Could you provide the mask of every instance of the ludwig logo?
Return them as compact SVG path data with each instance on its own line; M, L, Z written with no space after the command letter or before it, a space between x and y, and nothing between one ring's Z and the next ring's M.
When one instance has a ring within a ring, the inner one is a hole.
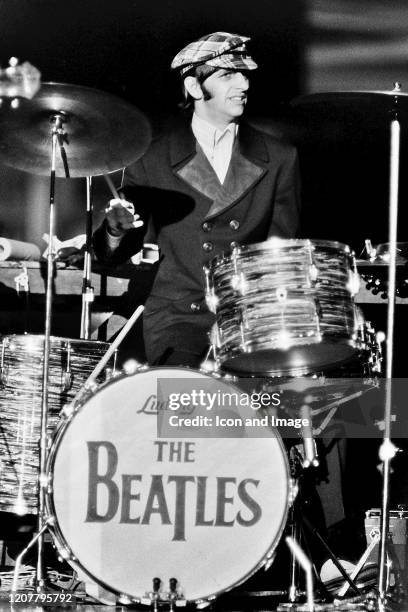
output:
M158 401L156 395L152 394L145 401L142 407L138 411L137 409L137 414L143 413L149 415L157 415L161 412L169 411L173 412L169 406L169 401ZM179 413L182 414L191 414L194 410L194 406L181 406Z
M137 411L137 415L141 413L146 414L156 415L160 412L159 411L157 400L157 396L155 395L150 395L146 400L142 407Z

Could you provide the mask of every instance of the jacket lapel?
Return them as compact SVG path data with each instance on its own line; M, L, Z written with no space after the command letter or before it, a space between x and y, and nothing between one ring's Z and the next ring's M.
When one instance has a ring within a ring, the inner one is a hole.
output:
M247 192L263 177L267 170L266 163L269 159L268 153L262 135L243 122L240 127L238 140L235 145L229 168L223 186L219 181L215 172L201 148L197 144L190 126L184 125L182 129L172 134L170 145L170 156L173 172L189 185L212 201L207 217L216 215L232 205Z
M217 175L211 165L200 146L196 143L196 154L183 166L177 170L178 176L198 191L203 194L212 201L216 199L219 191L222 187Z
M238 145L234 149L229 168L223 185L219 184L219 190L206 216L211 217L216 215L235 204L235 202L251 189L253 186L266 172L265 168L253 162L246 158L241 154Z

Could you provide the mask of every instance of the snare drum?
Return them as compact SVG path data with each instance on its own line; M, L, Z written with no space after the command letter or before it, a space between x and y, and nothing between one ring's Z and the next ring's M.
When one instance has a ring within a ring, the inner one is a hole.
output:
M235 248L230 252L214 258L206 270L207 286L207 304L216 315L217 339L214 349L218 363L223 370L237 374L288 376L305 374L346 362L362 348L359 315L356 310L354 296L358 290L359 280L353 255L348 246L335 242L303 240L284 240L273 238L266 242Z
M44 337L35 335L10 335L1 338L0 375L0 453L1 457L0 482L0 510L18 514L37 513L37 487L39 464L39 446L41 415ZM61 409L72 400L110 345L102 342L50 337L50 354L48 400L48 433L52 435L58 422Z
M158 403L161 410L166 410L166 401L157 401L158 381L165 379L182 379L185 386L194 383L195 390L209 380L217 390L230 394L238 391L234 386L195 371L179 368L155 368L112 379L61 422L50 453L48 466L49 490L46 501L48 512L54 519L56 543L60 553L77 569L85 573L91 581L115 594L139 602L152 590L153 578L161 580L160 598L165 600L170 590L170 580L176 578L178 595L188 601L196 602L213 598L241 583L271 559L286 522L289 493L288 465L281 439L272 429L262 438L225 437L157 438Z

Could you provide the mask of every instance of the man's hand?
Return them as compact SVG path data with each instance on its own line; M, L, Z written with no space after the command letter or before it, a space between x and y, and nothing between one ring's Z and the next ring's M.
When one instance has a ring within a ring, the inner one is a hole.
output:
M124 235L129 229L136 228L143 226L143 222L135 212L133 204L123 199L116 198L109 201L109 206L105 209L108 232L113 236L119 237Z

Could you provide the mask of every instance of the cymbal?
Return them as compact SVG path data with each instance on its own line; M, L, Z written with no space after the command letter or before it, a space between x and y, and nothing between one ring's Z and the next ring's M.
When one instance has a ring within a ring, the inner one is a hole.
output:
M324 107L336 107L356 110L378 112L385 112L395 110L408 110L408 92L404 92L397 88L392 90L377 91L373 90L361 91L356 90L346 91L323 92L299 96L291 101L291 105L297 108Z
M19 99L19 107L14 109L9 106L0 109L0 161L6 165L38 175L49 175L51 167L52 141L52 126L51 117L56 113L63 113L64 119L63 128L67 135L67 142L64 143L71 177L83 177L110 173L126 166L140 158L146 150L151 140L151 132L149 122L140 111L130 104L115 96L99 90L77 85L50 82L43 83L39 91L32 100ZM65 177L65 172L58 146L56 156L56 176Z

